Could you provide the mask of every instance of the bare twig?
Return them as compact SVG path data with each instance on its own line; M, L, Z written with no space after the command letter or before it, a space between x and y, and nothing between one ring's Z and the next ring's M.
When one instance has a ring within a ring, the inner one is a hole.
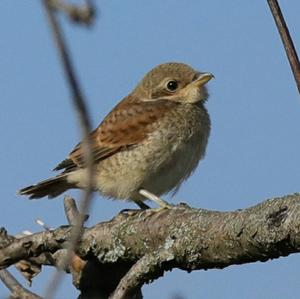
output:
M70 225L74 225L76 224L76 220L79 216L79 212L77 208L75 200L69 196L65 196L64 201L64 207L65 213L67 220ZM84 215L84 221L86 221L87 220L89 216L88 215Z
M58 21L55 15L54 10L49 0L43 0L44 7L52 30L54 40L58 50L70 88L74 105L77 113L83 138L83 144L85 163L87 170L87 186L80 207L80 212L77 218L76 224L73 231L69 248L69 254L66 255L66 259L63 268L64 268L69 264L72 255L80 238L83 224L85 219L84 215L87 214L91 202L93 183L93 156L91 140L89 137L89 133L91 129L90 122L83 95L71 61L70 55L68 50ZM61 272L58 271L49 285L46 294L48 299L53 297L56 287L61 279L60 278Z
M139 290L145 281L148 281L148 277L157 276L156 272L164 272L167 261L173 261L174 257L174 253L168 248L164 248L145 255L134 264L131 268L121 280L116 289L113 293L108 299L123 299L132 298L132 295L138 290Z
M42 219L37 219L35 220L36 224L37 224L43 228L44 230L48 231L52 229L52 228L45 223Z
M68 196L65 196L64 201L64 207L65 213L67 220L70 225L74 225L78 216L79 211L78 211L75 200L72 198Z
M8 270L4 269L5 270L0 270L0 278L2 281L11 292L11 294L10 298L27 299L41 299L43 298L31 292L25 288L12 276Z
M277 0L267 0L271 11L274 18L275 22L283 43L294 76L299 91L300 93L300 65L296 50L295 48L291 37L286 23L282 14L279 4Z
M70 266L70 270L72 274L73 278L73 282L77 287L80 283L80 280L82 271L86 265L86 261L83 260L77 255L73 252L71 257ZM76 224L76 220L78 217L79 212L77 208L75 200L69 196L65 196L64 201L64 208L67 220L70 225L74 225ZM88 216L89 215L86 215L85 220L87 220Z
M22 260L15 264L16 269L20 272L22 276L26 279L29 284L30 286L32 282L32 278L39 274L41 270L41 264L37 263L34 261L30 259L31 260ZM12 243L17 238L23 238L23 237L28 235L32 235L32 232L26 231L25 235L24 233L18 234L14 236L8 235L6 230L2 227L0 230L0 248L7 246Z

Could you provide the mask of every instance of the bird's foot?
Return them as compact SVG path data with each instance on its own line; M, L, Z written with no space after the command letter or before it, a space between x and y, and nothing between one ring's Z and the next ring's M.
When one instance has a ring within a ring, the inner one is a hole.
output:
M138 193L150 200L156 203L159 207L155 209L151 209L154 210L159 210L157 211L164 209L170 209L174 206L168 203L168 202L164 200L152 193L147 190L143 189L140 189ZM145 205L144 202L143 204Z
M134 200L134 202L141 208L139 209L124 209L120 211L120 214L124 214L131 215L135 214L139 212L141 212L141 210L147 210L151 208L146 204L139 200Z

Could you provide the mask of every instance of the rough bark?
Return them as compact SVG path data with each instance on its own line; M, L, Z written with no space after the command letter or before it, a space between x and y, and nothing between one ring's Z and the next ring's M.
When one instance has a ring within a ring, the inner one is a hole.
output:
M295 194L269 200L250 208L231 212L222 212L191 208L183 204L178 205L171 209L138 211L119 214L110 221L100 223L90 228L85 228L76 253L82 259L86 261L79 270L78 286L85 295L81 298L94 298L87 294L87 289L94 294L101 291L105 299L110 293L112 298L132 298L131 294L137 290L143 285L161 276L165 271L176 268L188 271L216 268L222 268L235 264L240 264L259 261L264 261L300 251L300 194ZM19 239L14 239L0 250L0 268L3 269L22 260L37 257L43 253L53 253L67 247L71 232L72 226L62 226L52 231L42 232ZM102 279L96 280L90 278L96 276Z

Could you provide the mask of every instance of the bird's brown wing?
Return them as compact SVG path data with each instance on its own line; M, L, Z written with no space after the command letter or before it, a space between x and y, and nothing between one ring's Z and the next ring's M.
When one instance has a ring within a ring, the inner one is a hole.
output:
M129 98L127 98L121 102L109 113L103 121L90 135L92 143L92 149L95 162L97 162L107 158L121 151L130 149L144 140L149 133L154 129L158 119L160 118L175 105L179 104L165 100L147 101L133 101ZM79 143L69 155L69 157L56 166L55 170L64 170L64 172L68 172L78 168L84 167L84 159L82 143Z

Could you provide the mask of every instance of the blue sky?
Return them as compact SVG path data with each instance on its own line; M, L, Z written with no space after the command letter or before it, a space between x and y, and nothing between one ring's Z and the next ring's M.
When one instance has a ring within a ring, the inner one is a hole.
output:
M175 203L185 201L191 206L224 211L248 207L268 198L300 191L299 176L300 154L300 99L290 68L266 1L223 1L219 0L205 1L194 0L186 1L157 0L147 1L127 1L103 0L98 2L100 10L95 26L90 29L75 27L63 22L64 28L88 103L94 128L116 103L129 93L142 76L157 64L172 61L185 62L200 70L212 72L216 78L209 83L210 98L207 105L212 121L212 131L205 159L195 173L182 187L175 197L169 200ZM66 223L62 199L33 201L14 195L19 188L51 176L51 169L64 158L78 141L80 137L68 90L49 31L40 1L10 1L0 1L0 15L2 22L0 29L0 83L0 133L2 144L0 159L2 170L0 224L14 234L26 229L39 231L33 220L42 217L49 226L56 227ZM143 289L145 298L171 298L175 294L180 294L190 299L205 298L295 298L299 290L299 254L269 262L230 267L223 270L198 271L188 274L176 269ZM130 203L105 200L96 195L92 209L89 225L112 218L121 209L133 207ZM281 1L282 9L294 40L296 48L300 48L300 2L296 0ZM42 295L53 271L46 269L33 283L32 290ZM71 278L66 276L56 298L75 298L77 291L71 286ZM0 284L0 298L9 294L4 285ZM74 196L79 197L77 192L68 192Z

